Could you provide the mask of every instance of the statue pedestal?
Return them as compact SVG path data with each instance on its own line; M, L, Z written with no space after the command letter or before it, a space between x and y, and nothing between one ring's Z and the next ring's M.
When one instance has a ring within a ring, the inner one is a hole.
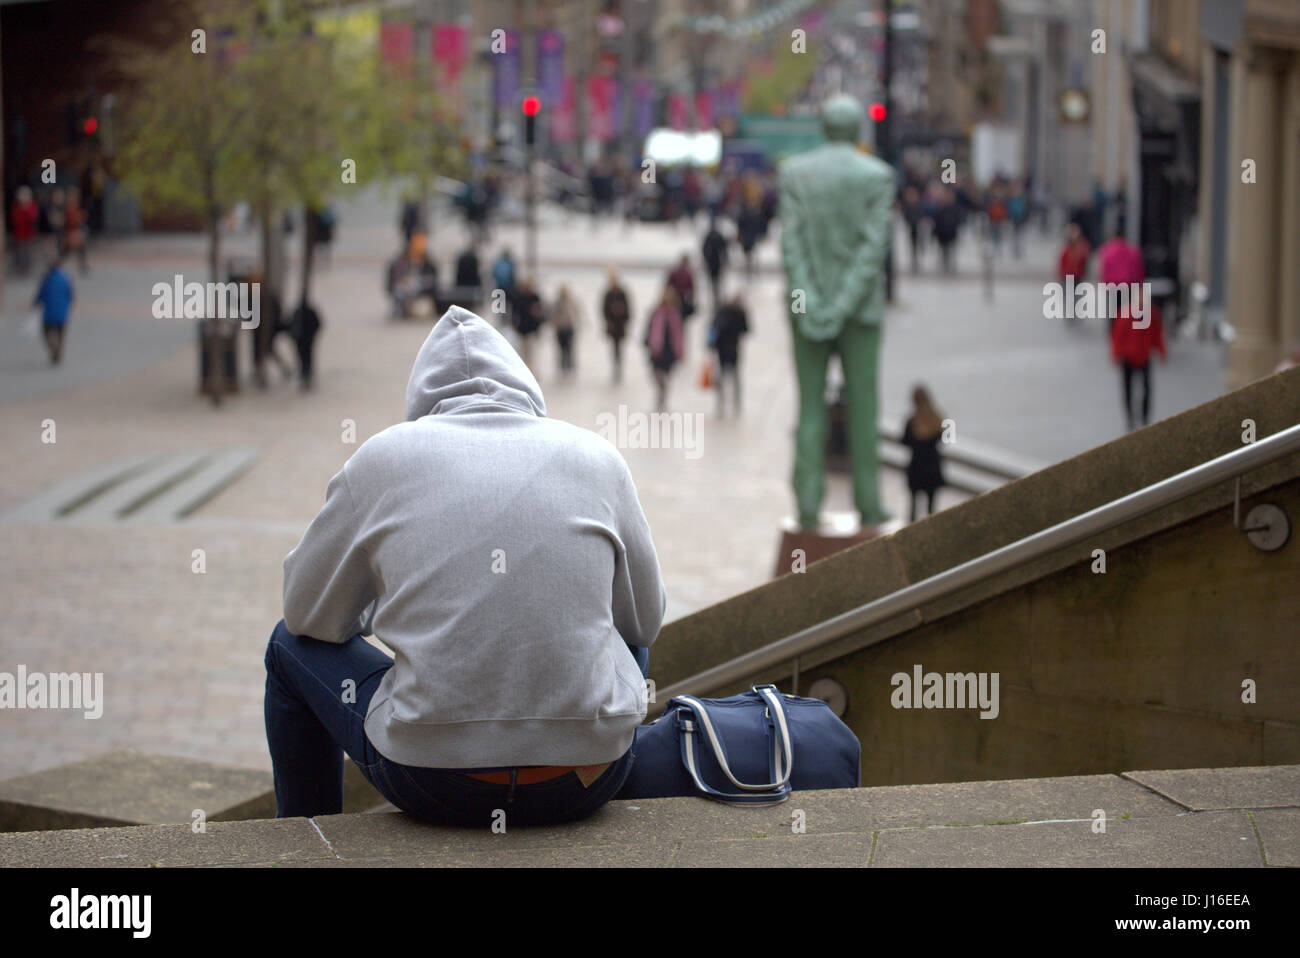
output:
M895 532L905 524L900 519L876 525L861 526L855 512L823 512L822 521L816 529L803 529L794 518L785 518L781 524L782 533L774 573L777 577L794 571L796 561L800 561L799 569L805 569L807 565L862 542ZM796 550L802 550L797 556Z

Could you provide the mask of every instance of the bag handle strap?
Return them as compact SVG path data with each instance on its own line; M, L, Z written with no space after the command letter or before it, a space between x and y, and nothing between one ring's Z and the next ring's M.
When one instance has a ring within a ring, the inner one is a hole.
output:
M775 733L769 758L769 782L753 784L739 781L729 767L724 747L702 700L686 694L675 699L691 711L698 722L702 735L697 745L695 722L681 717L681 738L683 762L696 785L705 794L731 802L747 804L776 804L786 800L790 792L789 781L793 764L793 752L787 717L776 688L770 684L752 688L767 704L767 710ZM741 792L737 793L723 792L707 784L700 773L697 753L708 747L726 777Z

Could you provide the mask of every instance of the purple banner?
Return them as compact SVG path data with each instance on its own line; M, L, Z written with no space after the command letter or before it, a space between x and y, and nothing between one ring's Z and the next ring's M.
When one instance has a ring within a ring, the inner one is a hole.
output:
M493 68L494 102L498 108L511 109L515 107L520 91L521 61L521 43L518 31L512 30L504 30L504 49L500 52L493 52Z
M735 117L739 115L740 89L738 83L728 83L719 91L715 105L716 111L719 117Z
M636 137L643 138L648 135L655 125L655 92L653 83L648 80L637 80L634 85L633 124L633 132Z
M537 33L536 42L536 71L539 95L544 105L552 108L561 104L564 94L564 69L565 39L559 30L542 30Z

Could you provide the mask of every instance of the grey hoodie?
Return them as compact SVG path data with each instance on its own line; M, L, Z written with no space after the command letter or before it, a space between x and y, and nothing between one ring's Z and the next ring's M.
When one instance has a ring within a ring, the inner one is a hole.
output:
M539 384L510 345L487 321L454 306L434 325L416 360L406 392L406 420L367 440L329 483L322 509L284 563L284 617L290 632L336 643L371 632L396 654L369 706L364 728L379 753L403 765L446 768L595 764L616 759L627 750L646 712L645 685L628 645L649 647L660 628L666 598L654 546L626 464L614 446L590 430L547 418Z

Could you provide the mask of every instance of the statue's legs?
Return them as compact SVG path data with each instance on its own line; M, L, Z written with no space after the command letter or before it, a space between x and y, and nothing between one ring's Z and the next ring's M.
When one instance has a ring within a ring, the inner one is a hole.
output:
M828 418L825 396L827 365L834 346L834 341L816 341L809 339L792 326L795 362L799 388L799 414L797 427L793 483L800 525L806 528L815 528L818 523L818 514L825 492L824 473Z
M848 447L853 473L854 501L864 525L883 523L892 518L881 506L878 483L878 358L881 330L879 325L862 325L849 322L845 326L837 339L845 380L845 399L847 418Z

